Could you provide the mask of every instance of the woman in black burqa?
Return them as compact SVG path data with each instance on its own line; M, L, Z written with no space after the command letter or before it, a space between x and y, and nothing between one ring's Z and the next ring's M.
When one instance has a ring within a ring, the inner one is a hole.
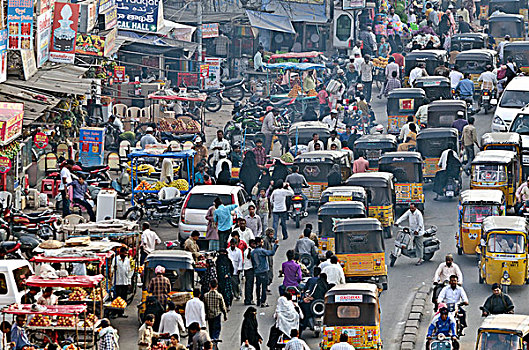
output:
M260 343L263 339L258 331L258 324L256 315L258 310L253 306L249 306L245 312L243 317L243 321L241 331L241 344L244 344L246 341L257 350L260 350Z
M248 151L245 155L239 174L239 178L242 182L247 193L251 193L252 188L254 187L258 180L260 175L260 171L258 167L256 162L255 155L252 151Z

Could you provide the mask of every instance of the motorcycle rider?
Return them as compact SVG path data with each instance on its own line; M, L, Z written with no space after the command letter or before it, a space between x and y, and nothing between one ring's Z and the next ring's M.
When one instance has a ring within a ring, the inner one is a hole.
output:
M303 211L306 212L308 204L308 199L306 195L302 193L302 188L308 188L309 186L304 176L299 173L299 167L295 165L292 168L292 174L290 174L286 177L285 181L289 184L295 195L299 195L303 197Z
M478 82L482 82L481 90L488 90L492 92L494 91L495 87L497 84L497 75L493 73L493 68L490 64L486 66L486 71L485 71L479 76L478 81Z
M523 212L524 204L527 205L529 200L529 178L528 176L527 180L518 187L515 194L516 195L517 203L515 206L515 210L518 214L519 215L523 215Z
M482 310L482 316L485 317L489 315L502 314L510 314L514 313L514 305L512 300L509 295L502 293L500 284L494 283L491 288L493 294L487 298L484 304L480 309Z
M409 220L409 228L412 233L414 238L413 241L416 251L416 256L418 257L417 266L421 265L423 260L424 246L423 242L424 230L424 222L422 213L418 210L415 203L410 203L409 208L395 223L396 228L401 223L407 219Z
M460 97L461 100L468 101L473 101L474 89L474 84L470 78L470 73L464 73L463 78L458 84L456 88L456 93L458 93Z
M439 312L433 319L428 329L427 336L427 341L426 348L429 349L432 338L439 334L443 334L448 337L452 338L452 346L455 350L459 349L459 344L457 340L456 329L456 324L453 318L449 315L449 311L446 307L442 307Z
M450 178L458 180L460 176L461 167L461 163L456 152L451 149L446 149L441 153L440 159L438 163L439 169L435 175L434 182L434 191L436 194L435 200L439 200L439 196L444 195L443 191L448 182Z
M452 304L456 305L468 305L468 298L465 291L462 286L458 285L458 275L451 275L449 279L449 285L442 289L437 300L438 303ZM464 310L459 307L456 313L460 314L460 321L462 329L467 328L466 319L466 314Z
M435 305L437 302L437 297L444 286L444 282L449 280L450 276L455 275L458 277L459 286L463 284L463 276L461 271L458 265L453 262L453 258L452 254L447 254L445 258L445 262L440 264L435 272L433 280L434 288L432 295L432 301Z

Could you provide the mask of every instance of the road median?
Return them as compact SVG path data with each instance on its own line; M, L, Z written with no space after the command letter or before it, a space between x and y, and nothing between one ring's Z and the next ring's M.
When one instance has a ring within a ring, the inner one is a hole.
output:
M411 308L409 309L404 330L402 337L400 349L403 350L414 350L417 342L417 337L421 322L426 311L427 301L432 290L431 286L424 284L422 284L417 290L411 304Z

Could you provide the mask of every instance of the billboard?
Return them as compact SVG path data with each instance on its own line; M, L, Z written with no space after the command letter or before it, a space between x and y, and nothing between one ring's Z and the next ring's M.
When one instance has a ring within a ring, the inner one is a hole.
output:
M16 138L21 135L22 131L23 120L24 112L24 105L21 103L16 103L0 102L0 145L4 146L12 141Z
M49 58L50 41L51 37L52 23L52 15L53 11L48 10L37 17L36 44L35 42L37 56L36 61L37 67L41 67Z
M104 161L104 128L87 127L80 129L79 140L79 147L80 151L79 160L83 166L91 166L102 165Z
M76 44L76 39L79 17L79 6L80 5L60 2L56 2L53 23L52 37L50 51L50 61L60 63L73 63L74 61Z
M14 50L23 49L33 50L33 17L34 9L32 0L8 0L7 20L8 30L8 49Z
M162 1L158 0L117 0L118 29L120 29L147 32L157 32L163 25L163 8Z

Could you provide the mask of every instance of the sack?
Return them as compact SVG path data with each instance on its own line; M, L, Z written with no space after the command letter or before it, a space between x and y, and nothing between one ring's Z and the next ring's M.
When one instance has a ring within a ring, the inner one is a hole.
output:
M251 195L256 197L259 193L259 190L260 182L257 182L255 186L253 187L251 191Z
M330 94L333 94L339 91L340 89L341 83L338 81L334 79L333 79L328 83L326 91Z

